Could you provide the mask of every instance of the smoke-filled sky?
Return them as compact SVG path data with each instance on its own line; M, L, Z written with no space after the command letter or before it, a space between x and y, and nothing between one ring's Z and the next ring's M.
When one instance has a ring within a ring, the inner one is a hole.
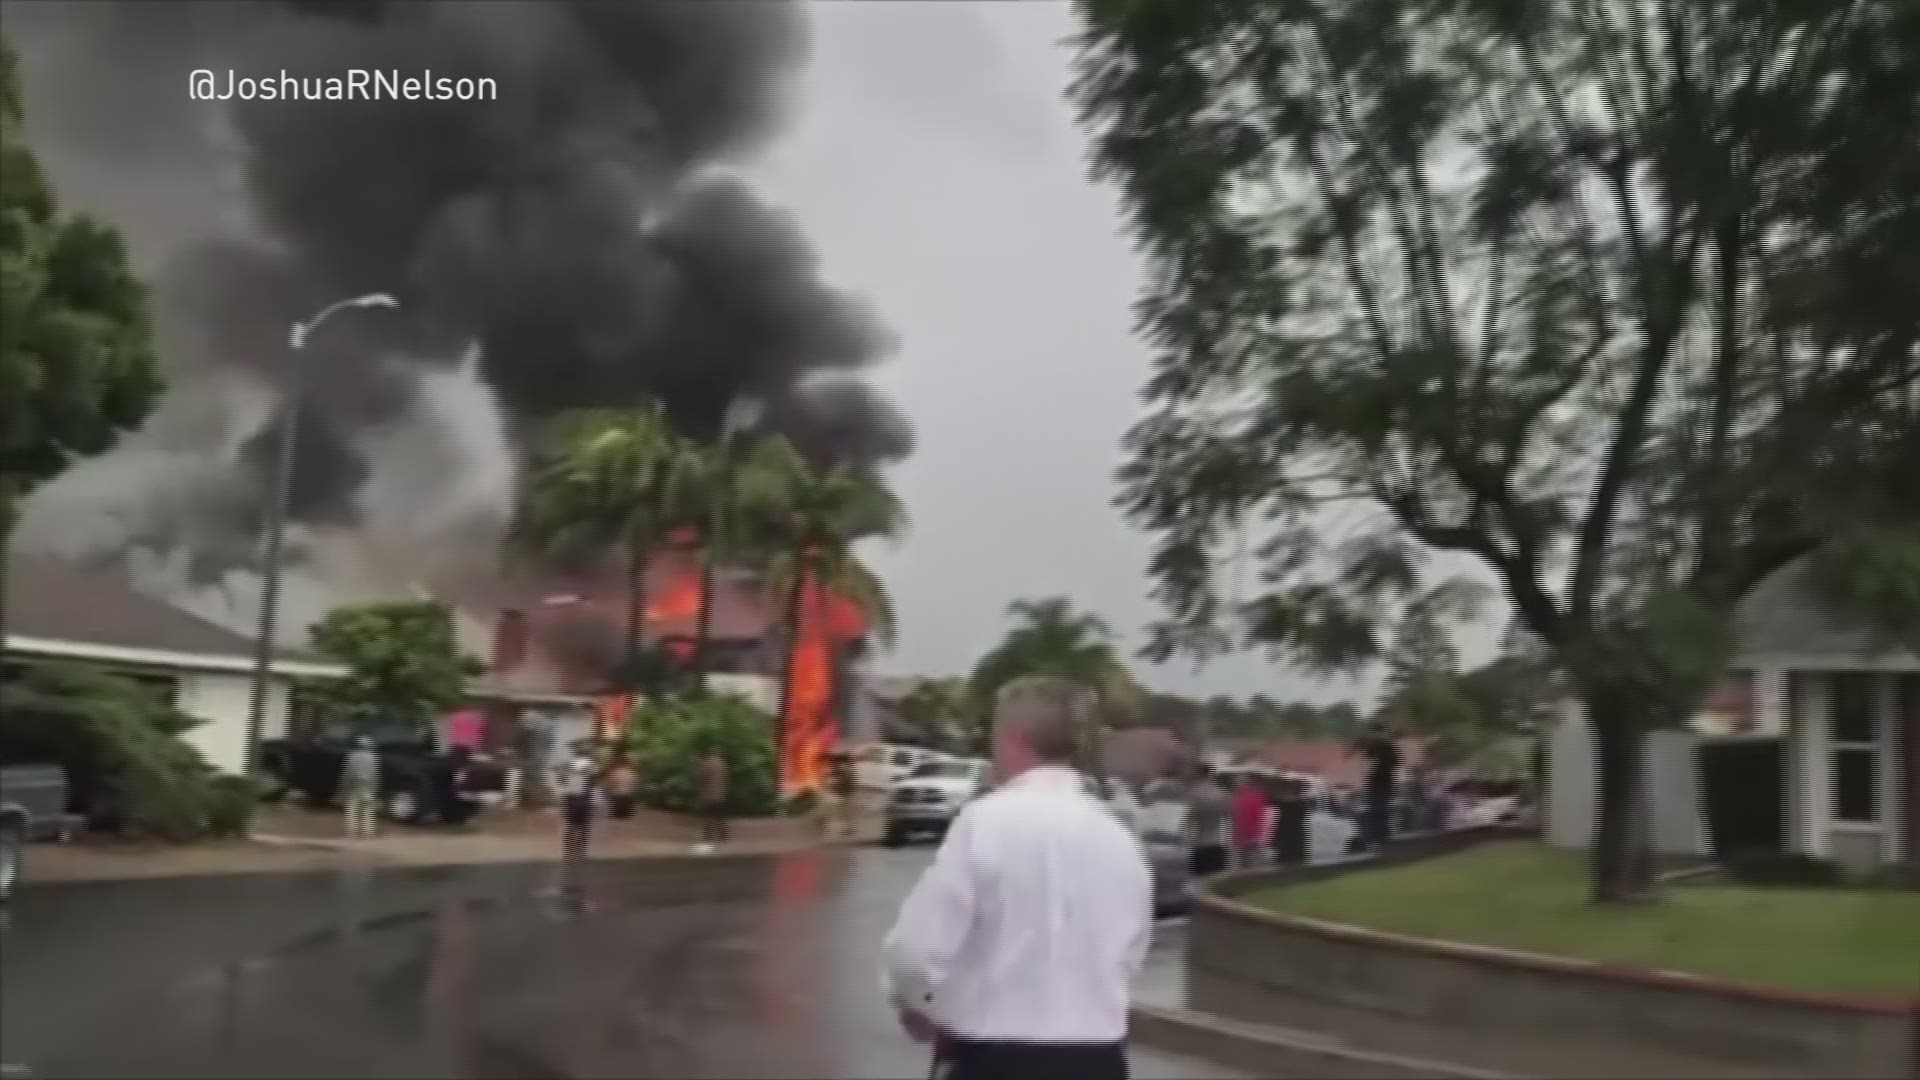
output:
M729 392L746 387L784 403L779 420L829 451L885 460L915 519L906 543L873 555L897 595L904 635L882 671L937 674L963 670L998 636L1009 599L1062 593L1105 616L1130 639L1153 614L1142 569L1148 545L1110 508L1119 439L1136 415L1147 355L1128 330L1139 263L1121 236L1112 193L1085 179L1084 144L1064 99L1071 10L1051 2L616 3L580 21L581 4L398 4L389 25L337 20L287 39L288 13L229 1L201 9L217 26L163 17L164 3L135 26L49 27L9 0L9 32L20 40L36 137L67 197L111 211L168 290L170 359L197 372L136 450L79 473L41 502L37 532L83 548L109 533L195 532L193 547L245 556L245 528L207 528L207 518L245 524L252 497L205 463L209 445L245 462L271 412L285 323L331 298L383 288L402 294L407 314L355 313L321 349L320 430L302 486L302 509L315 526L367 530L417 561L422 537L504 498L515 434L554 408L643 391L666 395L692 428L712 424ZM400 66L482 65L514 74L492 106L434 104L385 113L336 104L262 104L210 131L187 98L187 74L209 41L321 69L360 49ZM1195 674L1180 666L1145 674L1149 682L1191 692L1343 695L1249 656ZM800 388L819 371L862 379L807 396ZM119 57L119 95L83 65ZM189 524L151 508L156 498L199 507ZM199 131L196 154L177 152L186 129ZM643 230L616 228L631 206Z

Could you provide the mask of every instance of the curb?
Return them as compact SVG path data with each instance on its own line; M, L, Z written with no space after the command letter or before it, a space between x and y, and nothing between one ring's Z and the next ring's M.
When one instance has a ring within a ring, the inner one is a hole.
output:
M1130 1035L1139 1043L1188 1057L1205 1060L1260 1076L1293 1076L1349 1080L1514 1080L1511 1076L1468 1067L1359 1049L1322 1034L1239 1022L1191 1010L1137 1005L1130 1010Z
M391 870L442 870L450 868L487 868L557 864L560 855L513 851L477 858L466 852L443 858L365 849L349 841L255 833L246 842L285 852L303 852L327 860L324 864L306 869L369 867ZM231 863L152 869L135 866L103 868L97 871L43 876L35 874L19 884L24 888L202 878L244 877L288 873L286 865ZM692 854L689 845L674 841L650 851L589 851L587 864L611 864L679 861L700 863L737 858L774 856L813 850L834 851L865 845L866 838L854 837L804 843L740 844L703 856Z

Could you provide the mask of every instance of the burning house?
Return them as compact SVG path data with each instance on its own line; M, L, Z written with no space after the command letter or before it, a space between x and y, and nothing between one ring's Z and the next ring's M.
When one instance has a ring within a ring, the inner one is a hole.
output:
M718 574L711 617L709 667L715 676L742 676L763 681L769 713L778 711L779 690L791 644L793 661L792 688L781 717L782 779L789 790L813 786L823 778L826 752L839 742L853 714L867 642L867 622L856 607L842 598L810 586L803 592L798 643L791 643L779 599L768 595L758 575L733 569ZM495 678L509 680L530 669L546 671L560 693L608 697L628 639L624 623L630 609L617 578L576 576L544 581L499 615L493 652ZM646 602L640 609L640 642L687 659L697 638L700 603L700 560L696 551L663 551L655 556L646 570ZM622 702L612 712L625 713Z

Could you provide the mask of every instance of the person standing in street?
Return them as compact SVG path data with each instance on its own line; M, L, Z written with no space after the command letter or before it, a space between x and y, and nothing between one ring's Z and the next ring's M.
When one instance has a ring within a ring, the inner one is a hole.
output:
M728 826L726 811L728 792L728 770L725 760L716 749L709 748L696 764L696 778L700 825L700 840L695 846L695 853L703 855L712 854L718 846L727 840Z
M1219 782L1210 768L1201 765L1196 767L1195 779L1188 792L1187 822L1191 847L1191 872L1195 878L1210 876L1225 870L1228 864L1229 825L1231 814L1231 796Z
M638 773L626 750L616 750L605 774L605 787L610 817L616 820L626 820L634 817L638 804Z
M934 1046L934 1076L940 1080L1125 1080L1129 1073L1125 1045L1133 986L1150 947L1152 922L1152 879L1138 840L1087 790L1085 777L1074 768L1082 732L1093 725L1095 697L1072 681L1036 675L1011 682L999 694L993 728L996 789L960 810L930 866L907 898L883 947L885 987L908 1035Z
M1256 776L1249 772L1240 776L1231 798L1231 826L1234 868L1240 870L1250 869L1258 865L1269 833L1268 827L1269 801Z
M1369 762L1366 784L1366 796L1361 833L1361 850L1379 850L1389 841L1392 831L1392 814L1396 782L1401 762L1400 752L1390 728L1383 721L1375 721L1360 741L1358 750Z
M829 773L826 805L827 811L825 831L828 837L838 839L850 836L853 805L856 792L856 784L850 755L844 750L834 750L829 759Z
M363 734L355 738L352 748L345 757L340 787L344 807L346 835L351 838L369 838L377 834L380 763L378 754L370 737Z
M596 764L585 739L572 744L571 753L562 766L558 781L563 825L562 842L563 864L570 868L583 861L587 853L595 808L594 804Z

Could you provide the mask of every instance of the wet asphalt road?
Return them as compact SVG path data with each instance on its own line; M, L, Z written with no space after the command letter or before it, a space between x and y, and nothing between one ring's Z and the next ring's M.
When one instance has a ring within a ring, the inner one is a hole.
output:
M29 888L16 897L0 961L0 1059L32 1068L35 1077L449 1077L473 1080L611 1077L785 1077L918 1078L926 1075L926 1055L900 1035L877 987L877 943L927 856L924 851L861 850L590 865L578 906L560 899L552 866L479 867L189 879ZM1135 1075L1144 1080L1234 1076L1226 1069L1135 1051Z

